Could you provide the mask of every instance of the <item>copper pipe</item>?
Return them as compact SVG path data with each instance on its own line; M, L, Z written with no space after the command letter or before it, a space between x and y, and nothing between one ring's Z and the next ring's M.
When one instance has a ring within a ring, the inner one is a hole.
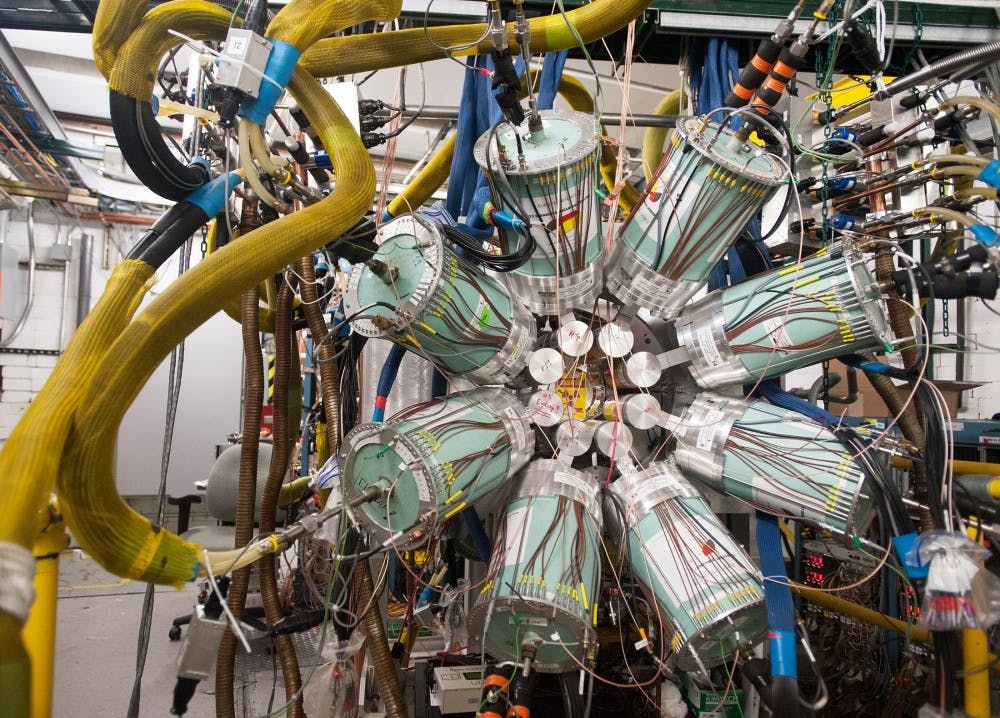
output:
M246 546L253 538L260 428L264 392L263 365L259 335L259 305L256 289L243 292L241 302L241 319L246 381L235 527L234 549ZM234 687L234 673L236 638L228 627L220 645L216 668L216 714L222 718L235 718ZM235 616L240 618L244 609L250 580L251 565L234 571L227 601ZM258 201L254 198L243 202L240 228L247 233L261 224L256 212Z
M374 589L368 560L361 560L354 569L354 577L358 595L357 606L368 606L363 623L366 634L377 681L385 704L386 718L408 718L405 702L389 647L388 639L378 603L374 598Z
M272 534L276 527L277 502L282 482L288 467L290 455L289 408L289 378L293 353L291 318L293 291L288 281L283 281L279 290L276 304L274 337L275 347L273 407L273 447L268 475L261 498L259 526L262 534ZM301 694L301 676L293 642L289 635L283 634L274 638L283 677L286 702L292 703L286 714L292 718L304 718ZM268 554L259 561L261 595L268 624L273 625L281 619L282 615L277 578L277 557L273 554Z

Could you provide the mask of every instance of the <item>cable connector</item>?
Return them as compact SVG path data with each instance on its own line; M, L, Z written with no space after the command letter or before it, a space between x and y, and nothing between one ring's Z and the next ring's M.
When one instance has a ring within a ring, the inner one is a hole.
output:
M361 138L362 142L366 149L371 149L380 145L387 141L388 137L385 133L375 132L361 132Z

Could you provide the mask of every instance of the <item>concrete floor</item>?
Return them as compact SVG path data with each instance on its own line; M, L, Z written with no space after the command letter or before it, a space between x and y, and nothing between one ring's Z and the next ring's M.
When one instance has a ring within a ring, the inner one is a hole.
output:
M135 673L137 636L145 584L123 580L104 571L91 559L72 551L64 553L61 561L53 708L53 718L75 718L81 716L126 716ZM156 590L151 636L142 686L140 717L169 716L175 677L175 663L180 643L168 641L168 629L174 617L189 613L196 600L198 587L191 583L182 590L162 587ZM202 682L190 705L188 717L214 716L214 681Z

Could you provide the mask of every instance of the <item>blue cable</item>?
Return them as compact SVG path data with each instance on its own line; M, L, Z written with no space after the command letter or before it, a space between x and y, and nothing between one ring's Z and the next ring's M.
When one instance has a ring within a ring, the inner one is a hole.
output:
M385 409L385 403L396 379L401 362L405 353L404 347L399 344L393 344L382 367L377 385L377 395L375 401L375 406L372 416L372 421L379 422L384 421Z
M561 79L568 54L568 50L546 53L543 60L543 64L536 101L539 110L552 109Z
M838 416L810 402L780 388L776 380L764 380L759 383L752 395L765 399L775 406L800 413L822 425L829 427L839 426L840 420Z
M797 678L795 612L783 556L778 519L773 515L757 511L756 537L762 572L764 576L765 603L767 616L772 680L772 707L774 714L786 717L798 716L800 712Z

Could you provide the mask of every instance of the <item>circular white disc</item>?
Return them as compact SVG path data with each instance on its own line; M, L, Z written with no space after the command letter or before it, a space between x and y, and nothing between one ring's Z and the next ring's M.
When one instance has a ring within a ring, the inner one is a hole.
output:
M555 392L541 391L532 395L528 403L529 419L539 426L546 427L556 426L564 418L565 409L564 401L561 396Z
M573 320L562 324L558 332L558 340L560 348L566 356L579 357L584 355L592 349L594 338L591 329L584 321Z
M581 456L589 451L597 427L594 423L575 420L570 420L561 424L557 430L556 435L557 447L560 453L573 457Z
M551 384L557 381L562 377L564 370L562 356L559 351L551 348L543 348L533 352L528 362L529 373L537 383L545 385Z
M633 436L630 429L623 422L603 422L598 426L595 436L596 448L604 455L617 460L627 457L632 448Z
M621 358L630 352L634 344L634 336L632 331L627 325L616 322L611 322L600 329L598 333L598 345L605 355L612 358Z
M659 423L658 419L662 411L658 401L651 394L632 394L624 399L622 409L625 421L634 428L641 430L651 429Z
M625 372L626 376L630 383L639 388L647 388L657 383L661 376L662 372L658 358L650 352L638 352L626 359Z

